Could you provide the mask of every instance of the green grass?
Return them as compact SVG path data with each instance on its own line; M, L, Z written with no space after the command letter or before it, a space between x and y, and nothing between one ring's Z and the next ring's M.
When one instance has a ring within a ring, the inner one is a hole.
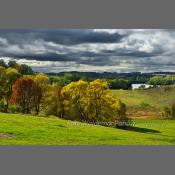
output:
M73 122L52 117L47 118L27 115L16 114L12 114L0 113L0 145L175 145L175 121L171 120L135 120L134 122L136 123L135 127L128 130L119 129L107 127L90 125L84 125L81 123ZM10 137L3 137L3 135L7 135ZM152 126L149 125L152 124Z

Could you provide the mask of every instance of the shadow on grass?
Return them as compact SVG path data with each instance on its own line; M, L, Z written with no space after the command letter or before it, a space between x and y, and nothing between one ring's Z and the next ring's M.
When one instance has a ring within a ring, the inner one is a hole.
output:
M137 132L144 133L162 133L160 131L146 128L134 127L125 127L127 128L122 128L125 130Z

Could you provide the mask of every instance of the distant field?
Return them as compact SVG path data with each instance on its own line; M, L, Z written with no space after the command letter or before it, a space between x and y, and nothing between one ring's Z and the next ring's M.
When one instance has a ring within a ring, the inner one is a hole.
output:
M171 120L133 120L136 124L135 127L128 130L119 129L107 127L90 125L86 126L81 123L77 123L56 118L51 118L31 116L27 115L15 114L10 114L0 113L0 145L175 145L175 121Z
M163 111L165 106L170 106L174 101L175 103L175 88L171 88L173 89L167 91L163 88L152 88L154 89L140 90L111 90L111 92L115 94L127 105L128 113L131 117L141 117L145 118L149 117L154 118L160 118Z

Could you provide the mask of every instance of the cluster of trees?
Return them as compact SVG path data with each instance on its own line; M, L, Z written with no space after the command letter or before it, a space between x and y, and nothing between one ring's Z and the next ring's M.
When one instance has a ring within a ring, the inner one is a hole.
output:
M49 78L49 82L51 83L55 83L60 86L62 87L72 82L77 82L75 81L81 80L90 81L90 79L87 79L89 78L82 76L84 75L76 74L66 73L63 75L55 76L51 76L50 74Z
M110 88L113 89L123 89L127 90L130 89L132 84L137 84L148 83L148 84L156 86L157 85L170 85L175 84L175 73L168 72L142 73L138 72L126 73L106 72L101 73L93 72L73 72L65 73L67 72L62 72L60 73L50 73L48 74L50 81L50 82L54 82L61 86L63 86L71 82L74 82L80 80L84 80L89 82L99 78L100 79L105 79L110 84Z
M2 58L0 61L0 66L6 68L13 68L17 70L18 70L19 73L23 75L32 75L33 73L33 71L31 67L25 64L19 64L15 62L17 61L11 60L7 63L6 64Z
M131 81L123 79L116 79L118 78L110 80L109 81L111 89L122 89L126 90L130 89L132 84Z
M70 116L68 117L73 119L79 117L77 118L81 120L92 121L108 121L125 120L126 118L126 113L125 115L126 110L125 106L116 96L111 94L108 90L109 90L109 86L107 82L103 80L98 79L89 83L85 81L81 80L77 81L78 82L73 82L63 87L61 91L61 96L63 100L64 112L65 116Z
M148 74L134 73L112 73L103 72L105 73L87 72L72 72L66 73L62 72L57 74L50 73L52 74L48 74L50 82L52 82L56 83L60 86L63 86L70 83L71 82L75 82L79 80L82 80L90 82L96 79L105 79L110 84L110 88L113 89L123 89L127 90L130 89L132 84L135 83L144 83L148 82L152 74Z
M7 68L0 66L0 100L4 100L2 101L1 102L1 106L4 110L5 111L7 112L8 111L9 103L10 98L12 93L12 87L14 83L21 75L17 69L11 68Z
M32 68L24 64L18 64L13 60L12 60L7 63L6 64L2 58L0 61L0 101L0 107L6 112L8 111L10 98L11 98L12 91L12 87L15 81L23 75L29 75L33 74L33 72Z
M131 81L134 83L144 83L148 81L150 77L151 77L155 74L153 73L145 73L137 72L125 73L109 72L82 72L70 71L69 74L71 74L73 76L77 76L86 77L88 79L92 79L90 80L97 79L123 79ZM68 73L66 72L61 72L57 73L48 73L48 75L53 76L63 76Z
M54 76L49 76L49 82L51 83L55 83L60 86L62 87L72 82L75 82L79 80L83 80L89 82L90 82L97 79L98 78L89 78L84 76L80 74L65 73L64 75ZM109 79L106 78L105 80L109 83L110 89L123 89L127 90L131 88L132 81L121 78L117 78Z
M40 111L44 109L47 105L47 98L49 95L50 88L48 82L48 78L46 75L42 74L36 74L38 75L29 76L25 76L18 78L15 82L12 87L12 92L10 100L11 104L16 105L18 111L28 114L34 112L38 115Z
M124 104L114 95L110 93L109 88L109 83L104 80L98 79L88 82L83 80L79 80L74 82L70 82L66 85L60 86L57 83L51 82L47 75L44 74L26 75L21 74L17 68L13 68L8 66L0 66L0 92L1 110L7 112L13 109L13 112L21 112L27 114L33 113L37 115L41 113L44 114L57 116L61 118L73 120L79 120L105 122L114 122L119 121L125 122L129 120L126 116L126 108Z
M161 75L163 76L159 75L158 76L154 76L151 78L150 79L148 83L155 86L158 85L170 85L175 84L175 76L173 75Z

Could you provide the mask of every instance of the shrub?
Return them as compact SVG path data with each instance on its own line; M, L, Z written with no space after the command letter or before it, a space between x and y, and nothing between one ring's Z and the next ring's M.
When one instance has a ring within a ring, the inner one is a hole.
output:
M116 127L119 128L125 128L130 125L130 124L132 121L126 114L126 106L123 102L121 105L121 108L119 116L116 122Z
M174 103L170 106L172 107L166 107L168 106L164 107L164 112L163 116L166 118L170 118L175 119L175 103Z

